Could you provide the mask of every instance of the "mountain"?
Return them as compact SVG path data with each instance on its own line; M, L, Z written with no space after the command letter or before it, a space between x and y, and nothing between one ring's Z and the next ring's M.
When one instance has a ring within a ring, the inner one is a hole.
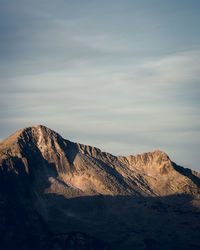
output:
M200 226L199 222L200 216L200 173L181 167L172 162L166 153L158 150L151 152L133 156L116 156L103 152L97 148L65 140L57 133L44 126L39 125L19 130L15 133L0 143L0 189L2 204L7 204L8 209L14 206L17 219L13 232L13 226L3 224L2 231L8 231L7 239L17 231L28 231L30 239L34 239L37 244L28 246L26 241L20 238L16 244L25 245L24 249L107 249L167 249L200 249ZM16 249L6 247L7 243L3 243L5 249ZM16 217L12 215L11 225ZM22 227L17 228L20 220ZM3 217L7 218L4 212Z

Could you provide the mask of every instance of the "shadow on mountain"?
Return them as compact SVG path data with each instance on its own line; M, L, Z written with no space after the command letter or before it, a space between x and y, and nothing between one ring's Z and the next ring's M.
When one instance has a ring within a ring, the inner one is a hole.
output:
M185 168L182 167L177 165L173 162L173 166L176 171L185 176L188 178L189 178L196 184L199 189L200 187L200 182L198 177L193 174L191 169Z
M109 245L98 239L87 235L81 232L73 232L61 234L56 235L51 233L47 225L44 221L42 217L35 211L29 209L27 214L27 210L23 208L20 204L12 199L8 196L1 194L0 195L0 249L5 250L47 250L108 250L110 249Z
M14 250L18 249L23 250L36 250L36 249L40 250L45 249L49 250L50 244L49 240L50 232L48 226L37 212L33 210L28 210L28 214L26 209L20 205L17 201L6 195L0 193L0 249L5 250Z
M48 215L45 219L48 224L55 235L58 234L68 233L74 231L83 232L88 235L109 243L113 249L144 249L148 250L153 249L200 249L200 245L199 241L200 235L200 212L195 208L191 204L193 197L189 195L174 195L163 197L146 197L124 196L105 196L101 195L95 196L86 196L68 199L56 194L46 194L45 198L48 209Z

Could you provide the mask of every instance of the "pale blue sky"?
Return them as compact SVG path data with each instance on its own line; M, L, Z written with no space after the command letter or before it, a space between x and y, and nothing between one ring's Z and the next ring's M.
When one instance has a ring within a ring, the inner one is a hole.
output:
M164 151L178 164L200 171L200 111L200 84L200 0L194 0L105 0L60 0L56 1L50 0L0 0L0 136L1 140L20 128L37 124L43 124L57 131L65 138L75 141L96 146L109 153L127 155L160 149Z

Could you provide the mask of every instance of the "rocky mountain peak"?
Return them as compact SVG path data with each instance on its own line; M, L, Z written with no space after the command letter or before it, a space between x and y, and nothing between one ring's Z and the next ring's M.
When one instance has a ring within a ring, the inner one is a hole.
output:
M163 195L186 192L190 192L189 186L193 186L192 192L197 192L198 188L188 177L181 174L177 170L166 153L159 150L141 154L126 157L122 156L117 156L104 152L97 148L77 143L74 143L64 139L57 133L46 127L41 125L34 126L22 129L16 132L5 140L0 144L1 164L6 165L8 161L13 161L13 168L18 172L15 161L21 159L23 167L27 173L31 173L35 176L35 170L42 176L45 174L51 185L45 189L45 192L64 192L66 196L71 197L72 196L101 194L116 195L120 194L159 195ZM38 178L43 182L42 178ZM183 186L181 183L185 183Z
M166 247L162 242L166 242L167 246L171 246L171 237L167 234L172 231L176 238L180 238L179 232L185 233L184 240L177 243L181 250L185 245L184 241L188 236L187 249L200 249L192 246L194 240L199 248L199 233L187 235L187 224L193 218L195 233L200 231L196 210L200 209L200 174L177 165L173 163L165 152L158 150L141 154L126 156L116 156L102 151L95 147L69 141L63 138L57 133L42 125L37 125L19 130L0 143L0 194L16 201L31 214L33 221L36 215L30 211L34 210L43 220L37 219L39 225L44 220L51 232L52 236L48 233L45 237L55 238L56 243L59 237L59 244L68 244L70 237L77 241L79 236L86 240L89 239L95 242L99 242L82 234L69 234L69 232L82 232L109 242L117 249L133 249L133 245L138 249L174 249ZM26 220L27 216L20 216ZM38 234L33 237L39 239ZM35 223L30 222L30 227ZM107 249L107 245L102 244ZM49 250L53 250L50 245ZM25 224L22 228L26 228Z
M7 145L15 143L19 143L23 141L26 143L31 141L35 143L39 142L43 139L47 140L48 137L59 137L59 135L57 133L50 129L42 125L34 125L36 126L27 127L19 130L14 133L7 138L3 141L0 144L1 148L3 145Z

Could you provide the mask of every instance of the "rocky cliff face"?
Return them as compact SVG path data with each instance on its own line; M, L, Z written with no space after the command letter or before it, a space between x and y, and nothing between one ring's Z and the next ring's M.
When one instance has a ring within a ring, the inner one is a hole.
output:
M132 249L133 245L137 249L172 249L174 236L176 239L176 249L187 246L191 249L196 249L200 246L197 240L199 236L199 225L195 222L200 218L198 210L200 206L199 200L200 184L200 174L194 171L180 167L173 163L165 153L158 150L152 152L139 155L125 157L121 156L117 157L93 147L71 142L62 138L59 134L43 126L38 125L20 130L9 137L0 144L0 192L16 200L29 213L33 210L37 212L48 226L53 235L64 234L74 231L79 231L108 242L116 249ZM63 235L62 240L69 237ZM186 233L191 230L191 235ZM167 224L163 228L163 222Z

